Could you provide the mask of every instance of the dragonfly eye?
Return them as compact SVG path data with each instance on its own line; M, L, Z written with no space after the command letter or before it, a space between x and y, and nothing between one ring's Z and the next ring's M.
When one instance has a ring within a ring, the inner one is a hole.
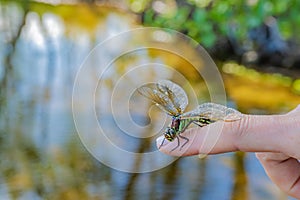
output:
M175 137L175 130L169 127L166 129L165 135L164 133L165 138L169 141L173 141Z
M170 131L169 129L170 134L175 135L175 130L171 128Z

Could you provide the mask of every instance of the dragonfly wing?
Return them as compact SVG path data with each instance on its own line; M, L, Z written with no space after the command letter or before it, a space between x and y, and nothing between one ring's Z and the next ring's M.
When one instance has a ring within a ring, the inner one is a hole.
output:
M188 99L186 94L184 90L179 86L171 81L164 80L156 83L149 83L142 86L138 88L138 92L142 95L151 100L160 108L166 112L170 115L175 116L182 114L186 107L188 103Z
M234 121L238 120L242 118L242 114L238 111L234 109L218 104L212 103L206 103L199 105L196 109L186 113L182 114L182 117L187 117L185 118L194 117L201 117L209 119L213 121L223 120L226 121Z
M165 92L168 96L174 106L178 111L181 115L183 113L186 108L188 104L188 98L184 90L178 85L170 81L166 80L163 80L158 83L158 84L162 89L162 91L166 90Z

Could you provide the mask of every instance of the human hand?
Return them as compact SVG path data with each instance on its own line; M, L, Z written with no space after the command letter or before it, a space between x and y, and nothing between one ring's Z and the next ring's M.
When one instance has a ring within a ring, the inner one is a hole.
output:
M284 115L269 115L265 116L251 115L243 115L242 119L234 122L217 122L201 128L194 128L188 129L180 135L190 138L190 142L181 149L177 147L174 151L170 151L177 145L177 141L171 142L165 140L163 146L159 149L164 153L175 156L188 156L202 154L216 154L235 151L252 152L257 152L256 156L263 166L267 174L276 185L289 195L300 199L300 111L300 104L296 109ZM157 138L157 147L161 145L164 136Z

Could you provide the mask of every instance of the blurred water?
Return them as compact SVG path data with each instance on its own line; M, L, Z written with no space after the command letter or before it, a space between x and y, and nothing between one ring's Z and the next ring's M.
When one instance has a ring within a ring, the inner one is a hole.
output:
M37 4L34 11L12 2L0 4L0 84L1 89L0 114L0 155L1 159L0 193L1 199L171 199L288 199L269 180L253 154L230 154L211 156L204 160L195 157L181 158L170 165L157 171L139 174L122 172L108 167L97 161L86 149L79 139L74 125L72 113L72 90L76 74L84 60L94 47L105 39L137 26L131 15L112 8L100 8L96 11L91 9L86 5L72 6L72 16L76 17L76 12L86 8L92 15L96 12L97 25L92 30L83 28L85 24L73 24L63 17L65 13L56 14L52 11L37 12L38 8L46 6ZM118 112L118 125L111 113L109 98L103 98L111 95L118 81L123 78L125 83L131 83L148 79L148 81L163 77L178 80L184 84L183 78L170 70L157 70L160 65L173 63L171 58L164 58L164 53L145 50L140 50L117 58L112 67L104 73L103 80L95 92L96 114L102 127L109 131L109 135L116 145L129 151L141 153L155 151L155 139L158 135L147 136L150 132L155 133L167 124L165 115L134 93L128 105L132 119L139 125L150 125L129 136L119 125L131 130L124 112ZM98 74L102 69L101 63L106 63L113 59L111 52L118 51L129 43L125 40L118 40L102 49L101 57L108 60L100 60L96 57L88 63L92 66L89 77L84 84L88 87L91 82L98 81ZM97 130L91 124L87 115L86 104L73 108L79 113L88 131L85 134L97 151L105 153L108 158L112 156L109 151L102 152L106 144L93 134ZM204 97L198 101L208 101L206 87L198 85L205 85L202 79L191 75L192 88L199 87L199 93L195 95ZM122 84L116 95L118 111L128 102L117 101L126 95L132 84ZM151 164L137 158L134 163L117 156L115 162L135 167ZM145 67L144 71L136 74L129 73L133 66L156 63ZM190 66L175 69L180 73L186 73ZM159 159L172 159L164 157L150 161L159 163ZM151 121L147 115L150 106ZM86 99L86 94L82 92L82 99ZM192 106L198 103L192 100ZM235 105L234 101L230 104Z

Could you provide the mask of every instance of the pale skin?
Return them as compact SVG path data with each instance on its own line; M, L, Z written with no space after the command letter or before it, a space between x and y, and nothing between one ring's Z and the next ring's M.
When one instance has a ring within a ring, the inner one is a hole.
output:
M177 142L169 142L165 140L164 144L159 150L167 154L174 156L187 156L203 154L215 154L238 151L249 152L255 152L258 159L264 168L267 174L274 183L283 191L295 198L300 199L300 111L300 104L297 108L286 114L282 115L266 115L262 116L254 115L243 115L242 119L234 122L217 122L201 128L192 128L188 129L180 135L190 138L189 143L180 150L180 148L171 151L177 144ZM156 140L159 147L163 138L160 137Z

